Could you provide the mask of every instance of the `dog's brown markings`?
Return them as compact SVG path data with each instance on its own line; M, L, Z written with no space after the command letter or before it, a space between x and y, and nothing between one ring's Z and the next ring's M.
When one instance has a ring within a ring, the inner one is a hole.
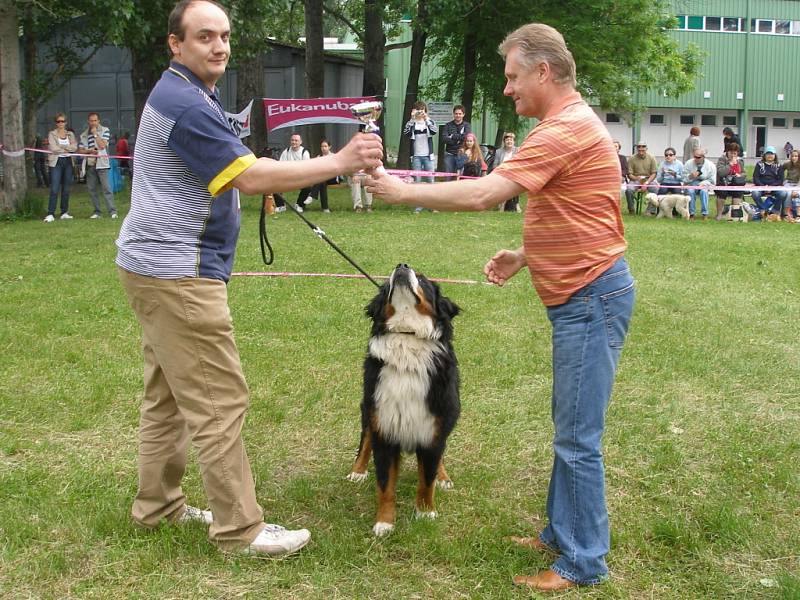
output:
M388 481L385 489L382 491L378 485L378 508L376 522L381 522L394 524L396 512L396 488L400 456L396 455L389 466L388 475Z
M433 308L426 297L421 290L415 290L415 294L419 301L416 307L417 312L421 314L426 316L433 317L435 313Z
M368 427L366 431L364 432L362 441L354 464L352 468L351 472L362 474L367 472L368 466L370 460L372 448L371 447L371 428Z
M449 476L445 469L442 458L439 464L437 471L437 475L436 480L444 482L449 482L451 481Z
M434 511L434 494L435 486L433 481L430 485L426 484L424 470L422 463L418 461L417 465L418 469L418 485L416 499L416 508L421 512L429 512Z
M385 310L385 317L387 320L392 317L395 313L395 309L393 305L391 303L387 303Z

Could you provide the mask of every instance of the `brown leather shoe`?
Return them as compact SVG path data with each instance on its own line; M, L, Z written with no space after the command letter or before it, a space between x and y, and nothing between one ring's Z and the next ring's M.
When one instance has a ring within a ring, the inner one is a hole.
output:
M518 545L521 546L542 552L554 555L558 555L558 552L541 541L538 536L528 537L510 536L509 540Z
M525 585L540 591L558 591L567 589L577 587L576 583L562 577L550 569L547 569L534 576L519 575L514 577L513 581L515 585Z

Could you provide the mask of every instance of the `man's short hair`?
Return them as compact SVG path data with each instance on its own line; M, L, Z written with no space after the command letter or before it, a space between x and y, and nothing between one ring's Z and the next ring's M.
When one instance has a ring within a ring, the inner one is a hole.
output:
M168 35L174 35L182 42L185 38L185 27L183 21L184 14L187 8L196 3L205 2L217 6L229 17L227 9L221 4L214 0L180 0L174 7L171 12L168 19Z
M412 108L415 110L420 110L427 111L427 107L424 101L417 101L413 103Z
M523 26L509 34L498 48L500 54L505 58L514 48L518 48L520 52L519 57L523 66L532 69L540 62L547 62L553 74L553 81L558 84L570 84L572 88L576 86L576 69L574 59L566 44L562 35L555 29L547 25L539 23L532 23Z
M698 136L700 135L700 131L699 127L695 126L693 126L690 130L690 135L694 136Z
M89 112L87 116L87 119L93 116L93 115L98 117L99 120L100 116L98 112L96 112L92 111L94 112Z
M453 108L453 113L458 110L465 113L466 111L464 107L465 106L458 104L460 105L455 105Z
M694 149L693 154L701 154L701 155L704 159L706 155L706 149L701 147L698 147ZM699 157L694 157L697 158Z

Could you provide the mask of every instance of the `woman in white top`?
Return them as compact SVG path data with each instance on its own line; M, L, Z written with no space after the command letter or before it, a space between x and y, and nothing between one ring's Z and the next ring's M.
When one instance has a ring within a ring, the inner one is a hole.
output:
M496 168L506 160L512 157L519 150L515 143L515 133L506 131L503 135L503 145L496 152L492 164L492 169ZM522 212L519 203L519 197L515 196L504 203L500 204L498 208L507 212Z
M55 115L56 128L48 133L48 146L51 153L48 159L50 170L50 192L47 215L43 222L53 222L59 191L61 198L61 210L60 219L64 220L74 218L68 213L70 190L73 179L73 162L71 157L64 155L76 152L77 148L77 140L74 134L66 128L67 122L65 113L60 112Z

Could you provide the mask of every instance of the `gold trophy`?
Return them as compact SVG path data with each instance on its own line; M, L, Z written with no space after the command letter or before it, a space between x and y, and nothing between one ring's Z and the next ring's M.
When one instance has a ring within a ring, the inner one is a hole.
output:
M360 129L367 133L374 133L379 134L380 130L376 122L381 116L383 106L381 101L367 101L350 106L353 116L361 122ZM363 178L368 174L363 171L354 174L353 177ZM380 173L385 173L384 166L379 166L374 170Z
M382 102L378 101L369 101L360 103L351 106L350 109L355 118L363 123L362 130L368 133L379 133L380 129L375 122L380 118L382 111Z

